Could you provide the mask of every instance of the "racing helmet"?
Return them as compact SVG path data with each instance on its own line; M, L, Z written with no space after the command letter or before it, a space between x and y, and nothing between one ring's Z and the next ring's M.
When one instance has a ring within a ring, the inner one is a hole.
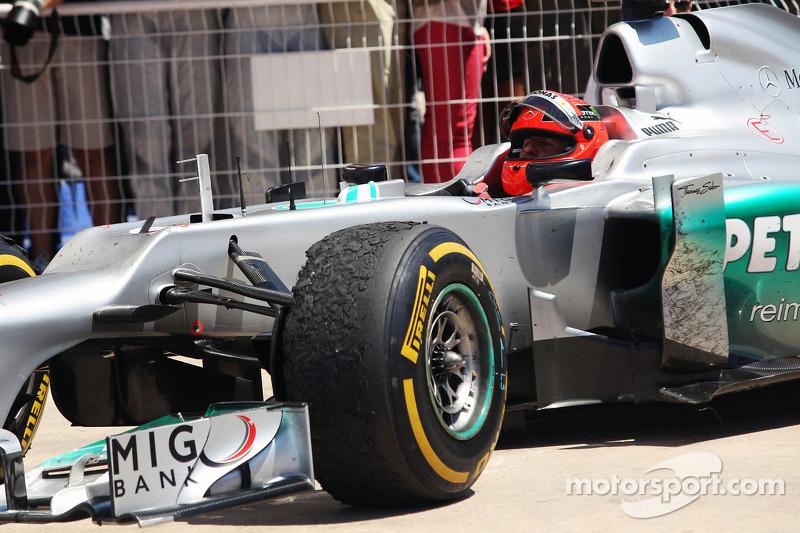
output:
M559 166L553 162L565 162L564 169L572 168L568 164L583 160L591 162L599 148L609 138L605 125L594 108L582 100L568 95L546 90L537 90L505 108L500 116L500 131L512 144L503 166L502 182L505 192L512 195L526 194L532 190L532 185L526 179L527 166L545 162L551 167Z

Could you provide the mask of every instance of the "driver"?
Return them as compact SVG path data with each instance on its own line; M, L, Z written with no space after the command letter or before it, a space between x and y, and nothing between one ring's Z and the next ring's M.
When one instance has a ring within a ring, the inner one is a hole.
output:
M571 96L551 91L540 90L534 92L505 108L500 119L500 129L502 134L511 141L511 148L503 165L502 182L505 193L512 195L521 195L531 191L532 187L526 178L526 165L545 162L572 161L584 159L592 160L600 147L609 138L605 125L594 108L582 100Z

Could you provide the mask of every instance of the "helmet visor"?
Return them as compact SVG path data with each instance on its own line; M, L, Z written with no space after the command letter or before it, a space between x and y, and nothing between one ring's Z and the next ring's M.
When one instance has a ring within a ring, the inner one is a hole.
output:
M548 160L567 156L575 150L577 142L574 137L564 134L557 134L531 129L515 130L511 135L511 149L506 159L525 161Z
M528 112L538 112L542 114L542 121L553 121L566 132L574 133L580 131L583 127L583 123L572 105L564 98L548 91L536 91L530 95L506 107L503 111L500 118L500 131L508 139L512 127L518 118Z

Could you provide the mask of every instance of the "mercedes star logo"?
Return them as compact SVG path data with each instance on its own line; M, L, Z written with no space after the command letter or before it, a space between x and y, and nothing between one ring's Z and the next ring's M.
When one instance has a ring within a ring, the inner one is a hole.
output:
M781 93L781 89L778 77L770 67L764 66L759 69L758 76L759 82L763 90L769 95L776 98Z

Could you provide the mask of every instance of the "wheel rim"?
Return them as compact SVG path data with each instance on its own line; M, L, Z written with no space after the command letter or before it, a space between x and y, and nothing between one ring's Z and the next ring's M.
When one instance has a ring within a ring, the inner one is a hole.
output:
M429 391L434 410L440 423L449 434L462 441L471 438L481 429L488 413L492 395L494 370L494 357L490 329L486 315L476 295L466 285L454 284L445 288L435 301L427 331L427 360L426 371Z

